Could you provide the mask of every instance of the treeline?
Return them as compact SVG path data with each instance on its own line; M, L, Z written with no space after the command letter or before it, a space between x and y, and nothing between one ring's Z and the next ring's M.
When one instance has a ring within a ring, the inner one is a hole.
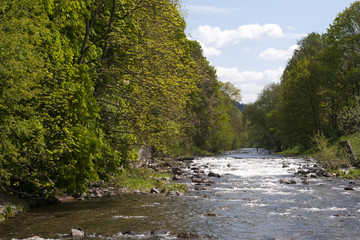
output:
M2 191L18 193L34 198L40 198L53 195L56 189L69 193L80 193L84 191L87 181L106 180L118 173L121 169L130 167L137 158L137 151L142 146L150 149L153 156L157 158L195 151L217 152L240 147L242 126L240 112L233 103L240 100L240 92L229 83L223 84L218 81L215 70L206 60L198 43L187 39L184 30L186 24L182 16L182 9L178 0L0 0L0 186Z
M303 150L311 148L314 141L314 136L319 134L331 139L336 139L344 135L356 134L360 132L360 16L360 2L358 0L338 15L325 34L312 33L300 40L299 47L290 59L282 76L280 84L273 84L266 87L258 98L256 102L247 106L243 112L250 144L262 146L280 151L286 149L296 147Z

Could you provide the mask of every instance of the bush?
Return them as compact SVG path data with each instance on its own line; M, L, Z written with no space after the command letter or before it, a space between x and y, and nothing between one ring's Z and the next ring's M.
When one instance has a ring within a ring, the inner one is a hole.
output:
M337 144L338 143L334 144L333 145L329 144L329 139L326 138L323 134L319 133L318 133L313 137L314 145L314 150L315 152L314 157L323 167L333 169L337 169L344 165L348 165L349 163L347 154L345 150Z

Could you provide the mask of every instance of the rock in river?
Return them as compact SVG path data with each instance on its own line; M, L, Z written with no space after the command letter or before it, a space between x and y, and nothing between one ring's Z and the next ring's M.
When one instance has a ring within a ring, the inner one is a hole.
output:
M177 238L183 239L181 238L193 239L197 239L201 238L201 236L193 233L187 232L183 233L179 233L177 236Z
M85 235L84 231L77 229L71 229L71 233L70 235L74 237L84 237Z

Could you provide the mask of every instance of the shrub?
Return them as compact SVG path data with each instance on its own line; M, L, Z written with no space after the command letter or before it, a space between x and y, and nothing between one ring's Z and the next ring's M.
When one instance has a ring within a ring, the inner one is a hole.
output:
M336 169L344 165L349 165L348 158L346 151L336 143L337 144L330 144L328 139L322 134L321 133L317 133L313 138L314 144L314 148L315 152L314 157L323 167L332 169Z

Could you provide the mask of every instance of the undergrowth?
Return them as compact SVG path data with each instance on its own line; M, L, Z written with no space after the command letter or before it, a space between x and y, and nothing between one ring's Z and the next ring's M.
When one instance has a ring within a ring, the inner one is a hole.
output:
M126 169L122 170L120 174L114 179L116 186L122 188L126 189L130 191L141 190L139 191L149 192L153 188L159 189L163 192L171 191L175 191L186 192L188 187L184 184L180 184L174 183L170 181L171 177L170 173L162 173L149 168L140 168L138 169Z

